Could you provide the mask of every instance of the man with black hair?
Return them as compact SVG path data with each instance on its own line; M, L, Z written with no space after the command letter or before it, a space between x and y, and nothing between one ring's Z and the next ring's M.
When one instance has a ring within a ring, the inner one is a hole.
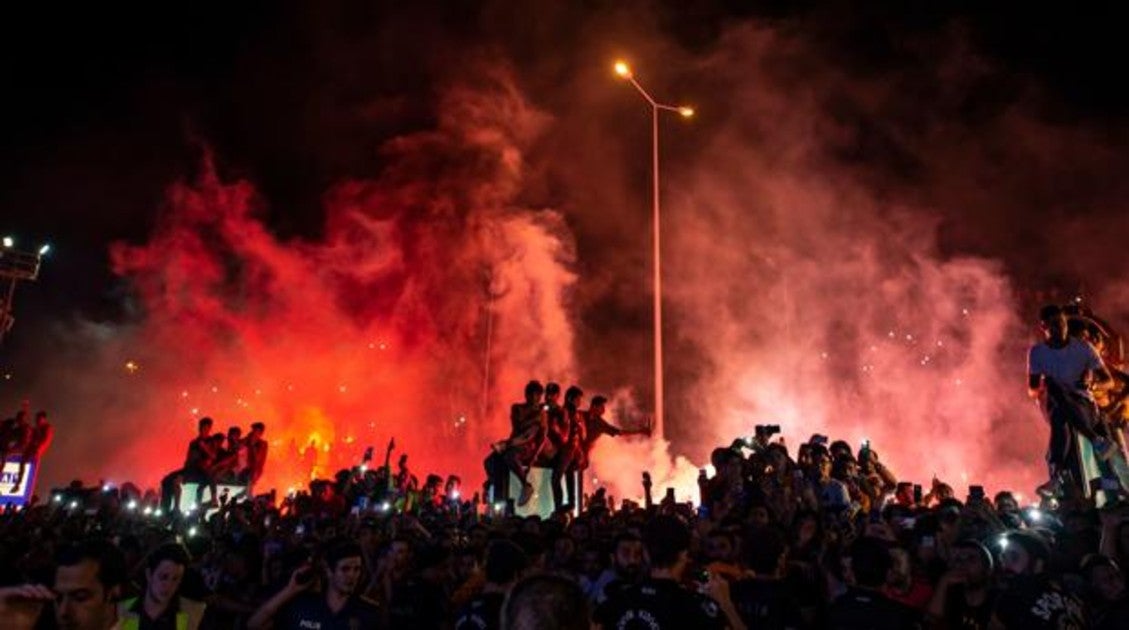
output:
M1089 343L1069 335L1065 312L1055 304L1041 308L1039 317L1045 340L1029 349L1028 356L1028 393L1040 402L1051 429L1047 458L1050 480L1041 490L1050 493L1059 483L1069 483L1083 493L1088 490L1079 441L1083 437L1092 445L1095 456L1103 460L1110 458L1117 446L1101 433L1101 424L1098 410L1090 388L1110 382L1111 378L1098 353Z
M958 628L972 630L984 630L988 628L998 592L992 583L994 562L991 552L980 543L969 538L954 544L950 550L948 568L937 584L927 611L928 617L932 622L946 628Z
M534 490L528 479L529 469L541 453L547 437L549 405L541 402L545 389L539 381L534 380L527 383L524 392L524 401L511 405L511 434L509 438L493 444L493 453L487 458L485 465L488 475L494 479L493 484L496 499L509 496L508 473L512 472L520 481L522 487L517 503L523 506L531 500Z
M121 630L151 629L156 630L197 630L205 613L205 604L182 597L180 590L190 559L188 551L179 543L165 543L150 553L146 560L144 596L123 601L120 606Z
M506 630L590 630L588 603L579 586L572 580L556 575L542 574L523 579L515 585L505 603L501 626Z
M555 511L560 510L564 504L564 493L561 488L561 481L565 483L569 505L577 508L576 497L577 483L576 474L583 459L583 447L585 440L586 423L584 419L584 412L579 408L583 397L583 391L575 385L569 387L566 392L563 406L555 410L550 410L550 437L557 449L552 464L551 488Z
M650 435L650 428L646 427L633 430L624 429L611 424L603 417L607 410L607 397L598 395L591 399L588 410L583 415L585 426L582 459L579 463L579 469L584 470L589 466L591 453L597 440L604 435L615 437L622 435Z
M265 424L261 422L256 422L251 425L251 429L245 440L248 475L248 496L253 496L253 490L264 471L269 444L263 437L265 430Z
M214 480L211 475L210 470L215 461L216 451L212 440L213 420L209 417L203 417L198 420L198 432L196 437L189 443L184 464L179 475L182 483L197 483L195 500L197 505L202 504L203 494L206 487L211 489L210 501L218 506L218 498Z
M322 593L313 592L310 587L317 581L314 567L307 565L295 570L286 586L262 605L248 621L248 629L265 628L273 620L273 628L281 630L320 630L380 627L381 613L375 603L357 594L364 566L361 547L352 541L338 540L330 543L322 555L321 569L324 584Z
M54 585L56 620L59 628L65 630L104 630L115 627L118 622L117 600L128 577L123 553L108 540L93 539L63 547L56 556L55 563L56 567Z
M120 627L117 603L128 576L123 552L105 539L89 539L81 542L66 544L56 553L53 589L40 584L23 584L14 586L0 587L0 626L7 630L30 630L34 628L49 627L41 618L44 604L54 601L55 627L64 630L109 630Z
M1021 628L1027 630L1088 628L1087 611L1082 601L1068 591L1046 571L1050 560L1050 547L1045 539L1032 531L1023 530L1010 532L1001 538L1002 551L1000 555L1000 563L1007 580L1006 587L997 600L993 613L990 628Z
M417 630L434 630L440 628L447 617L447 596L443 584L447 571L448 549L435 544L421 544L415 546L410 555L408 564L400 574L401 578L391 580L387 590L387 624L393 628L411 628Z
M765 527L751 530L744 538L743 557L744 568L753 574L733 582L731 586L730 596L743 621L751 628L769 628L780 629L805 627L799 613L800 605L785 580L787 545L784 535L777 528Z
M904 605L886 597L882 592L894 563L885 541L864 537L855 542L845 560L845 576L849 589L834 601L828 611L828 628L835 630L901 630L921 627L916 612Z
M642 627L657 629L672 629L691 628L698 630L729 627L741 629L745 627L730 599L728 584L724 579L711 575L705 585L712 597L684 588L682 582L689 565L690 530L677 516L659 515L648 523L645 535L646 546L651 566L650 577L642 580L639 584L627 586L610 595L607 601L598 608L594 620L603 629Z
M504 539L492 541L486 550L485 573L486 582L481 593L460 610L455 617L454 630L498 630L501 626L501 616L503 604L509 591L520 576L529 567L529 560L525 553L513 542Z
M601 577L602 584L594 593L594 603L601 604L622 589L639 584L647 576L647 561L646 548L642 538L629 532L622 532L616 536L613 542L611 552L611 577Z

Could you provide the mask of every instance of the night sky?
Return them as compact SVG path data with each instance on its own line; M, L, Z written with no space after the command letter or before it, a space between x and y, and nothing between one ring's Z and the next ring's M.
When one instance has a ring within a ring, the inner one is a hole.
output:
M437 3L325 2L151 3L10 8L0 28L5 90L0 117L0 198L4 229L26 243L48 240L56 247L39 286L20 288L18 343L26 343L39 319L78 310L95 319L120 316L120 295L106 267L106 246L112 239L140 240L150 231L166 185L194 168L197 141L213 146L226 172L254 180L269 201L269 224L281 234L310 233L320 228L320 195L334 180L381 167L372 146L391 136L429 125L426 90L461 46L491 44L508 51L530 72L552 65L561 48L569 47L586 24L622 2L561 3L543 12L527 3L458 1ZM724 28L745 19L813 30L842 63L866 73L905 63L897 44L905 38L960 26L983 55L1047 89L1046 115L1065 124L1086 120L1122 130L1129 107L1122 79L1129 48L1111 2L1053 6L1021 2L744 2L718 1L631 3L652 14L661 31L689 51L709 51ZM344 126L332 114L343 98L386 102L387 114L366 127ZM550 39L534 39L520 24L558 20ZM985 100L1007 99L1008 84L986 88Z

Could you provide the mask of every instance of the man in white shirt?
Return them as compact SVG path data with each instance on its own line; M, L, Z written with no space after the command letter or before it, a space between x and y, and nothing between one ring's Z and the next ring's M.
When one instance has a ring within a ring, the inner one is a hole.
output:
M1078 436L1090 441L1097 457L1104 460L1113 454L1114 444L1100 434L1101 428L1099 413L1091 393L1091 388L1110 382L1110 376L1096 350L1088 343L1068 335L1066 315L1059 306L1049 305L1040 310L1040 318L1045 340L1030 349L1028 357L1028 392L1040 402L1051 428L1051 437L1047 458L1052 482L1069 476L1074 484L1082 484L1082 479L1078 450Z

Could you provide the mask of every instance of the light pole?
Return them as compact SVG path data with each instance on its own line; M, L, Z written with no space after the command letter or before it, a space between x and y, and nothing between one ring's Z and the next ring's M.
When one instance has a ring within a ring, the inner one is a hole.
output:
M653 282L654 372L654 422L651 434L661 439L664 435L664 410L662 317L660 206L659 135L659 115L661 111L675 112L685 119L694 116L694 109L686 106L674 106L658 102L645 90L635 78L629 65L623 61L616 61L613 68L617 75L631 84L652 108L652 162L653 180L652 201Z

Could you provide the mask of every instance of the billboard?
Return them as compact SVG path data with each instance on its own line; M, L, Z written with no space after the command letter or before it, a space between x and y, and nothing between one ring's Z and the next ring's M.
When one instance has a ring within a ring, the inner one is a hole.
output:
M33 461L28 463L23 477L17 485L16 481L20 472L21 462L17 457L3 461L3 466L0 470L0 506L11 505L25 506L30 500L34 490L34 482L39 462Z

